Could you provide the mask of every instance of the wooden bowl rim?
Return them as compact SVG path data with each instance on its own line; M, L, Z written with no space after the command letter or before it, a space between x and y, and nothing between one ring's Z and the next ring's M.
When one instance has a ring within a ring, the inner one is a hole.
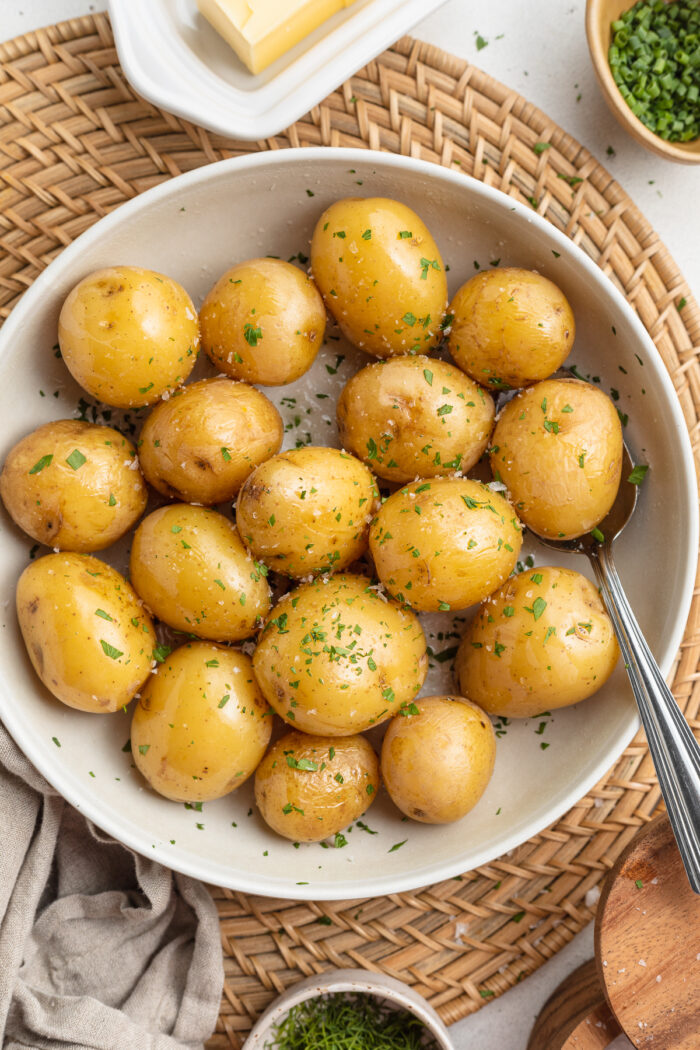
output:
M601 15L610 5L610 0L586 0L585 24L588 46L595 74L607 103L622 126L628 130L637 141L659 155L673 161L689 164L700 164L700 136L688 143L667 142L647 128L631 110L622 96L611 72L607 57L610 40L609 20L607 32L600 32L599 27L602 23ZM634 0L629 0L626 10L634 6Z

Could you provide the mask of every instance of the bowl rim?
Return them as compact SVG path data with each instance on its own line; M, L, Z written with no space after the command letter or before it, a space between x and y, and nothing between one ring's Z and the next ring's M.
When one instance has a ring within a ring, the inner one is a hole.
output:
M274 1025L284 1018L294 1006L311 999L330 994L345 993L356 993L374 996L391 1002L419 1018L439 1045L439 1050L455 1050L448 1030L435 1010L423 996L410 986L391 976L361 968L343 968L324 972L295 983L278 996L266 1009L252 1028L243 1045L242 1050L265 1050L264 1040Z
M176 196L182 186L189 187L241 171L275 170L289 164L314 162L369 165L375 168L397 168L448 183L519 215L566 255L573 255L578 266L619 305L646 354L646 361L669 402L680 455L679 471L686 487L689 516L684 533L687 539L683 555L683 586L676 595L676 616L659 663L664 676L670 675L689 615L697 569L698 507L696 476L689 434L671 378L657 349L636 313L610 279L577 244L529 206L461 172L454 172L435 163L385 152L343 147L299 147L248 154L215 162L164 181L120 205L83 232L44 269L11 312L0 332L0 356L18 334L27 311L41 310L44 290L50 288L56 269L78 258L87 246L98 242L105 232L119 226L122 219ZM0 713L5 725L25 755L64 798L99 827L141 855L204 882L212 882L255 895L277 897L290 890L295 900L335 900L402 892L433 884L488 863L513 849L548 827L579 801L610 768L641 726L637 711L631 711L627 729L587 767L587 772L572 780L555 805L527 818L516 819L508 833L502 833L495 853L493 844L471 852L468 862L460 854L448 864L430 861L403 874L374 873L360 884L351 880L284 887L274 876L266 883L237 869L234 880L221 880L221 872L212 873L210 864L193 853L174 855L113 808L104 811L105 803L75 789L60 767L49 761L34 735L25 731L12 698L0 676Z
M688 143L668 142L650 130L633 112L623 98L611 72L607 56L610 40L609 20L607 29L602 35L599 31L600 16L606 5L606 0L586 0L585 19L586 34L591 61L599 86L610 109L622 127L626 130L641 144L665 159L686 164L700 164L700 136ZM626 0L625 12L633 7L637 0Z

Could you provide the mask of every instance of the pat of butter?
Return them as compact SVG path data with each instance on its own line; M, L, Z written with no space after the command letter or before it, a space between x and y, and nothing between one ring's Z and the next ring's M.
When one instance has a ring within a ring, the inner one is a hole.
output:
M356 0L197 0L199 10L215 29L229 44L252 73L259 73L291 48L335 13L351 5Z

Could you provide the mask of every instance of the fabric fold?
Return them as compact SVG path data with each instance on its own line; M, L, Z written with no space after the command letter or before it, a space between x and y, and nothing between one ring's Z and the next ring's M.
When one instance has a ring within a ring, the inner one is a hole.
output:
M61 798L28 761L0 723L0 811L4 839L0 851L0 1045L9 1050L199 1050L215 1027L223 984L223 963L216 907L205 885L169 870L109 838Z

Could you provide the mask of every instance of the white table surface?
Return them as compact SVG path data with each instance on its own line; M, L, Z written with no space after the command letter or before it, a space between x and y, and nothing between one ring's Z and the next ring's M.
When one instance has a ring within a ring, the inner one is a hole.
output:
M606 107L596 83L588 55L584 27L584 0L490 0L486 5L474 0L448 0L442 8L412 29L413 35L469 60L531 100L601 160L661 236L696 295L700 292L700 208L697 203L700 184L700 168L672 163L647 152L622 131ZM593 954L593 938L590 926L531 977L474 1015L450 1027L456 1050L525 1050L531 1025L542 1004L564 977ZM102 9L100 0L0 0L0 38L7 39L46 24ZM477 33L488 43L478 52L476 45Z

